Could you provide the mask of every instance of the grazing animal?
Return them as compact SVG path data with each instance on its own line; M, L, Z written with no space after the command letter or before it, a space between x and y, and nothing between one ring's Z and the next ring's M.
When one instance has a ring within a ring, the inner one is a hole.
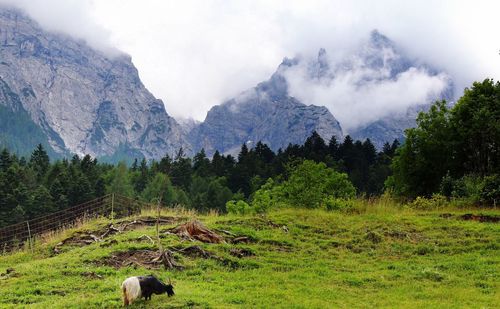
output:
M151 299L152 294L161 294L166 293L169 297L174 295L173 286L170 280L168 284L165 284L152 275L147 276L136 276L127 278L122 284L122 288L123 296L124 306L128 306L128 305L133 303L136 299L144 297L146 301Z

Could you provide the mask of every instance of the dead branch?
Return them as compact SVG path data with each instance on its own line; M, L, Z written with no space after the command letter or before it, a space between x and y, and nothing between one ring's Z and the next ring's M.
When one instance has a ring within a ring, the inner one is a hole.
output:
M169 232L177 235L182 238L193 240L193 239L208 243L225 243L224 239L219 235L205 227L199 220L194 220L178 226L169 230Z
M150 236L144 234L137 238L137 240L142 240L146 239L150 241L152 245L153 243L153 246L155 242L154 241Z

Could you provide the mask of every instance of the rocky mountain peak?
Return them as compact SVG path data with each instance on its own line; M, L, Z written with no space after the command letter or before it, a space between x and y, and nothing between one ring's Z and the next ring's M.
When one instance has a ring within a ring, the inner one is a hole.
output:
M0 9L0 56L2 60L0 67L0 75L13 92L20 94L22 106L29 114L34 122L48 135L51 146L58 152L67 151L78 154L90 154L94 156L113 156L119 149L149 158L157 158L169 153L173 153L181 146L190 150L180 127L175 120L166 113L163 103L157 99L144 87L132 62L130 56L123 54L110 56L91 48L85 43L60 34L45 31L35 22L19 11L8 9Z

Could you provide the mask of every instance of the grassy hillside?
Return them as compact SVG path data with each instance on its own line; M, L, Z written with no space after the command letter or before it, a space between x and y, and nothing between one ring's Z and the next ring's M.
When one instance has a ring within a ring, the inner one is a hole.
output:
M368 308L372 307L439 308L493 308L499 304L500 252L500 223L463 219L480 219L462 215L467 213L484 214L499 218L499 210L483 210L424 212L405 210L371 208L356 214L346 214L316 210L286 209L269 213L266 217L201 215L185 212L163 212L166 223L161 225L162 245L171 249L178 264L184 266L183 270L145 269L140 259L126 267L116 268L122 262L109 256L121 257L132 254L134 250L157 249L145 235L155 236L155 226L132 226L124 231L106 237L100 242L83 245L82 239L89 234L101 235L109 221L101 219L83 224L79 227L47 238L45 243L37 245L33 254L28 250L0 257L0 307L61 308L105 308L121 306L120 284L128 276L153 273L163 278L170 277L174 282L176 295L172 298L156 294L150 302L140 301L134 304L133 308L231 308L235 307L256 308ZM195 216L211 229L226 237L228 243L208 244L197 241L181 241L178 236L164 233L166 229L188 220ZM202 247L211 257L198 256L181 249L195 245ZM230 243L233 236L248 236L249 243ZM56 245L61 241L73 236L63 245ZM141 216L153 215L145 211Z

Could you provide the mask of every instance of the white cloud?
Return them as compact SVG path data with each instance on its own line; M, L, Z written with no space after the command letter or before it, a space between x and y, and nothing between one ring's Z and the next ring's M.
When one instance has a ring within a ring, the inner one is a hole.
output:
M175 116L203 118L209 108L268 78L273 72L283 57L299 54L315 54L320 47L325 47L333 58L340 57L371 30L376 28L397 42L411 55L449 72L459 90L477 80L489 77L500 79L500 38L497 33L500 28L500 19L496 16L500 10L500 1L398 1L394 0L368 1L332 1L326 0L308 1L296 0L257 1L188 0L184 1L138 0L0 0L23 7L45 27L86 39L91 45L106 50L110 45L130 54L146 87L165 102L167 111ZM398 91L402 85L411 89L437 82L434 78L425 78L425 73L418 70L411 76L399 76L398 83L383 85L385 91ZM424 95L415 90L408 102ZM376 91L367 89L366 95L372 95ZM347 96L348 87L341 93Z
M84 40L91 46L110 55L115 55L119 53L110 40L111 32L103 27L97 25L91 13L95 8L92 0L0 0L0 4L10 7L21 9L29 16L34 19L45 29L49 31L64 33L78 39Z
M411 68L392 79L387 78L387 73L383 70L377 71L364 68L354 68L337 74L333 80L328 82L318 82L307 77L305 67L298 67L286 73L291 95L296 97L301 101L316 105L324 105L331 111L340 122L345 133L360 126L370 123L390 114L403 113L410 107L428 103L429 99L437 97L446 87L448 82L448 76L443 73L433 76L421 68ZM368 81L363 81L367 78L373 78Z

